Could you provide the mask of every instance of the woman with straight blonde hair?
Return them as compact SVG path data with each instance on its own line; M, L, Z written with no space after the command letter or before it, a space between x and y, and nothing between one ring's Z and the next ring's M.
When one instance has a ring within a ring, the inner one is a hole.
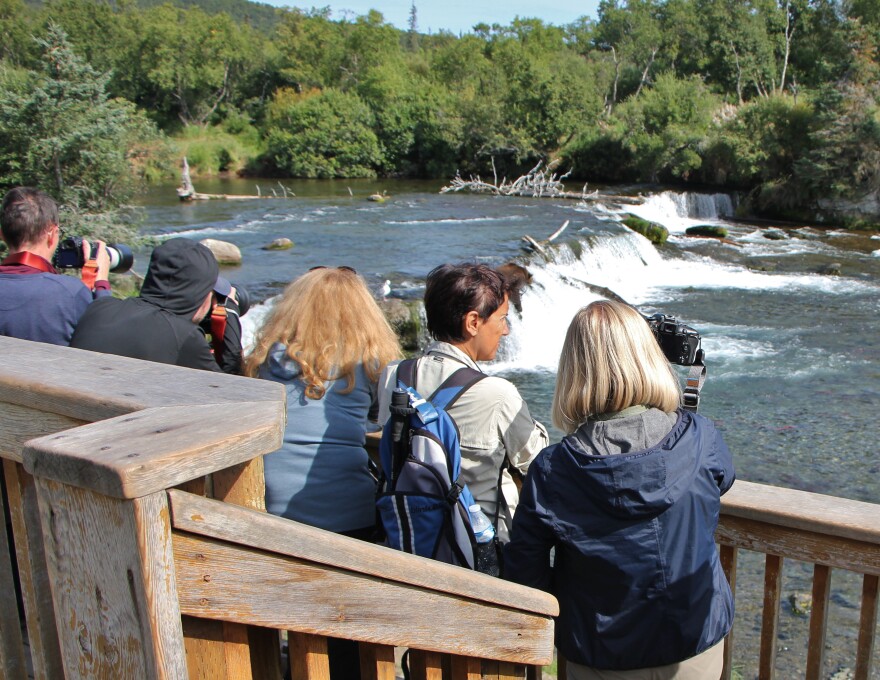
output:
M245 374L279 382L287 388L287 421L282 448L264 457L267 511L330 531L367 539L374 528L376 481L369 468L369 459L364 447L368 413L377 400L377 379L388 362L401 356L397 339L361 277L349 267L317 267L290 283L257 332L254 347L245 361Z
M731 455L711 420L680 408L681 394L677 380L646 320L633 308L615 301L596 301L578 312L570 323L560 359L553 405L553 422L568 434L560 443L544 449L530 466L505 553L505 578L554 593L561 609L556 624L556 647L566 659L569 680L718 680L723 670L723 640L733 624L733 597L720 565L714 537L720 511L720 496L732 486L735 476Z

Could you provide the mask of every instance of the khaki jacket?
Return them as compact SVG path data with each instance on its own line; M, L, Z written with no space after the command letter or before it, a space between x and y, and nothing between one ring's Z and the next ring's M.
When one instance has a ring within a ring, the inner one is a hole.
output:
M513 384L500 377L488 376L468 389L448 412L459 429L462 457L462 477L476 500L491 520L498 511L498 538L503 542L507 541L519 495L507 464L524 475L533 459L549 442L546 428L532 418L526 404ZM433 342L417 363L416 390L427 399L450 375L463 366L481 370L477 364L455 346L444 342ZM388 419L391 393L396 385L396 363L386 368L379 382L379 423L383 424ZM501 482L502 503L499 509L497 504L499 477Z

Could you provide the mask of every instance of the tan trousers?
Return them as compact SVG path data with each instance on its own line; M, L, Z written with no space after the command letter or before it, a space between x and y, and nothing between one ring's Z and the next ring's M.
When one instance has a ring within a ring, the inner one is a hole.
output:
M723 669L723 661L724 643L723 641L696 656L679 663L658 667L622 671L600 670L571 662L567 662L566 668L567 674L567 680L719 680Z

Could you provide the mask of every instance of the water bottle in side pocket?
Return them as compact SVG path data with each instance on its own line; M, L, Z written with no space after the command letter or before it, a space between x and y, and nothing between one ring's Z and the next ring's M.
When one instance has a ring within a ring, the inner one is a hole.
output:
M482 510L480 504L474 504L469 507L471 524L476 540L476 570L496 577L500 576L499 562L495 538L495 531L494 526Z

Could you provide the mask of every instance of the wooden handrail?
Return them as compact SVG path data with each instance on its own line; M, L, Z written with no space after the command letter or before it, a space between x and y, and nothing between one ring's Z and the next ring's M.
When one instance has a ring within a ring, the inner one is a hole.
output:
M326 676L326 635L358 640L365 678L393 678L393 645L414 647L413 678L433 677L449 662L455 678L476 680L481 659L494 660L489 673L512 680L522 666L550 662L556 601L551 596L481 575L331 534L259 512L263 505L262 456L280 446L286 412L284 388L276 383L221 375L2 337L0 345L0 448L22 577L35 677L198 677L280 680L278 630L290 630L290 659L296 673L310 666ZM0 627L0 670L7 675L22 667L21 644L15 610L5 606ZM180 485L209 490L219 501L172 489ZM1 588L11 593L9 570L0 565ZM481 622L473 631L464 623Z
M761 680L774 678L784 561L790 559L812 563L814 568L806 673L807 680L824 678L824 659L828 629L831 570L837 568L863 575L862 601L854 676L856 680L870 679L878 613L878 583L880 579L880 505L738 480L722 500L721 515L716 537L721 547L722 564L734 590L737 582L738 550L746 550L765 554L764 590L758 671ZM725 680L731 677L735 649L731 633L726 644Z

